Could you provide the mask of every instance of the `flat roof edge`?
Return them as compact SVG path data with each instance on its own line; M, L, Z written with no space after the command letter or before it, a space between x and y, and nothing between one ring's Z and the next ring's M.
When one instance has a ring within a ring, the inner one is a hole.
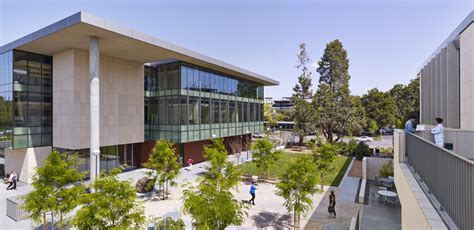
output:
M81 16L82 12L79 12L72 15L52 24L42 28L25 36L6 44L6 45L0 47L0 53L3 53L21 46L51 34L81 22Z
M448 36L438 47L423 63L417 70L417 75L426 65L426 64L430 62L443 48L447 47L448 43L458 39L460 33L462 33L470 24L474 22L474 10L472 10L461 22Z
M226 69L231 72L240 73L259 80L263 82L265 86L279 85L279 82L275 80L236 66L219 60L199 53L179 46L129 28L120 25L113 22L85 12L80 11L57 22L40 29L5 45L0 47L0 53L3 53L12 50L61 30L79 23L83 23L121 35L143 42L160 47L173 52L186 56L193 59L198 59L213 65L219 66Z

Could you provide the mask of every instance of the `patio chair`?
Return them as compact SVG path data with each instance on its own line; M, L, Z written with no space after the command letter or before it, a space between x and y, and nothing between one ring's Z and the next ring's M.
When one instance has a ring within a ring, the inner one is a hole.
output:
M387 187L381 187L383 186L377 188L380 190L387 190Z
M380 198L381 198L380 196L377 192L373 191L371 191L370 199L372 200L376 200L380 202Z
M387 204L392 205L396 207L398 207L399 203L399 202L398 198L386 197L384 195L384 204Z
M394 183L390 182L383 182L383 186L386 187L387 187L388 191L389 190L393 187Z

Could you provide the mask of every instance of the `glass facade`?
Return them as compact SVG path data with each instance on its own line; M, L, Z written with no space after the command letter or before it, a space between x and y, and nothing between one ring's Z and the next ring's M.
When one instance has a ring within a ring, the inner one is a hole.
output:
M13 138L13 148L21 148L45 146L52 146L52 57L19 51L14 50L13 53L12 64L13 72L12 82L9 87L13 86L13 110L12 114Z
M12 122L13 93L12 92L13 88L12 84L13 74L12 59L13 61L13 53L14 52L10 51L5 53L0 54L0 158L4 158L5 154L5 149L11 147L13 135ZM4 174L3 173L0 169L0 174Z
M263 126L263 85L219 73L183 62L178 61L164 64L145 66L145 140L168 139L178 143L188 142L208 139L213 136L220 137L239 135L262 130Z

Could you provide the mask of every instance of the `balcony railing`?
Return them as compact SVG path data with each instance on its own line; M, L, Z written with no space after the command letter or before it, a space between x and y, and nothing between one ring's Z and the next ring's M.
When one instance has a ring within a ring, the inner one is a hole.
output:
M441 148L426 140L418 136L406 133L406 151L408 164L413 167L415 171L426 185L439 202L444 210L448 213L451 218L460 229L474 229L474 162L451 151Z

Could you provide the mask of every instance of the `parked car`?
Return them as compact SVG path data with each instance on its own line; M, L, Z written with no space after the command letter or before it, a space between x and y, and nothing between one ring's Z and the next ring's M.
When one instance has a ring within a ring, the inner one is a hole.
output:
M264 136L265 135L259 132L256 132L252 134L252 137L255 138L263 138Z
M362 136L360 137L356 137L355 140L359 142L372 142L374 141L373 138L366 136Z

